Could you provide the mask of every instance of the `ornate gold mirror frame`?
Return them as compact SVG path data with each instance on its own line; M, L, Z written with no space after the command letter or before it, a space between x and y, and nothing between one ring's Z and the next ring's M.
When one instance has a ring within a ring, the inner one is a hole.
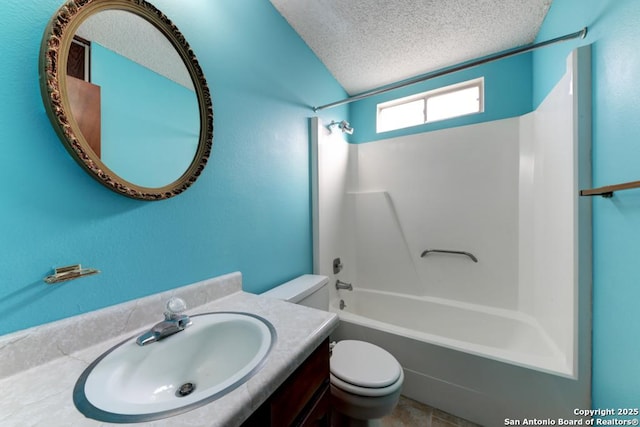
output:
M41 93L47 114L65 147L76 161L94 178L109 189L131 198L142 200L161 200L175 196L183 192L197 180L206 165L211 152L213 136L213 109L210 93L202 69L184 37L173 23L160 11L154 6L142 0L72 0L66 2L53 16L45 30L41 46L39 64ZM66 74L70 45L78 28L86 18L101 11L114 9L130 12L149 22L168 39L182 59L193 83L197 99L200 118L200 128L198 144L193 161L182 176L170 184L156 188L143 187L130 182L120 177L105 165L90 147L71 112L71 106L67 94L67 83Z

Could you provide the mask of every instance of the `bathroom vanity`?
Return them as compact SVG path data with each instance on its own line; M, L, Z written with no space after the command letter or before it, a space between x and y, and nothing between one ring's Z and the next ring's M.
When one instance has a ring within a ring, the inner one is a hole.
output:
M161 319L164 303L174 295L187 301L189 314L229 311L250 313L268 320L274 327L277 335L272 348L263 365L251 378L230 392L207 404L177 415L134 425L172 426L179 425L216 427L251 426L318 425L328 425L329 395L329 358L328 337L339 322L335 314L292 304L266 297L241 292L241 273L233 273L148 297L0 337L0 390L12 390L0 399L0 425L96 426L112 424L86 418L73 404L73 392L77 379L91 363L114 346L143 332Z

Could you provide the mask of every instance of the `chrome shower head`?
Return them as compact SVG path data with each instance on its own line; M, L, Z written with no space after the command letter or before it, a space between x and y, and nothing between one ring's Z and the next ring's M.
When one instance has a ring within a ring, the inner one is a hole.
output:
M333 129L336 125L343 133L346 133L350 135L353 134L354 130L347 121L344 120L340 122L333 121L327 126L329 130L333 131Z

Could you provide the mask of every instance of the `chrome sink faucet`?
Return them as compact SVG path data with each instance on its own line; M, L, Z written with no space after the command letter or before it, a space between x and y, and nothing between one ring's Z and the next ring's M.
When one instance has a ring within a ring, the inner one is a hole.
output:
M187 314L182 313L186 310L186 303L180 298L173 297L166 302L166 310L164 314L165 319L155 325L148 331L139 336L136 340L137 345L143 346L158 341L183 330L193 323Z

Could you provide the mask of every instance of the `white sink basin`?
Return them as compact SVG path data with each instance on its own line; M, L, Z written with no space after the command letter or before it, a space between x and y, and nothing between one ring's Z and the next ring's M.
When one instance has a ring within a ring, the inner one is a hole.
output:
M217 399L245 382L260 369L276 339L275 329L266 319L247 313L217 312L191 316L192 325L184 330L157 342L143 346L136 344L134 336L106 352L90 365L79 378L74 389L74 404L87 417L109 422L139 422L159 419L185 412Z

